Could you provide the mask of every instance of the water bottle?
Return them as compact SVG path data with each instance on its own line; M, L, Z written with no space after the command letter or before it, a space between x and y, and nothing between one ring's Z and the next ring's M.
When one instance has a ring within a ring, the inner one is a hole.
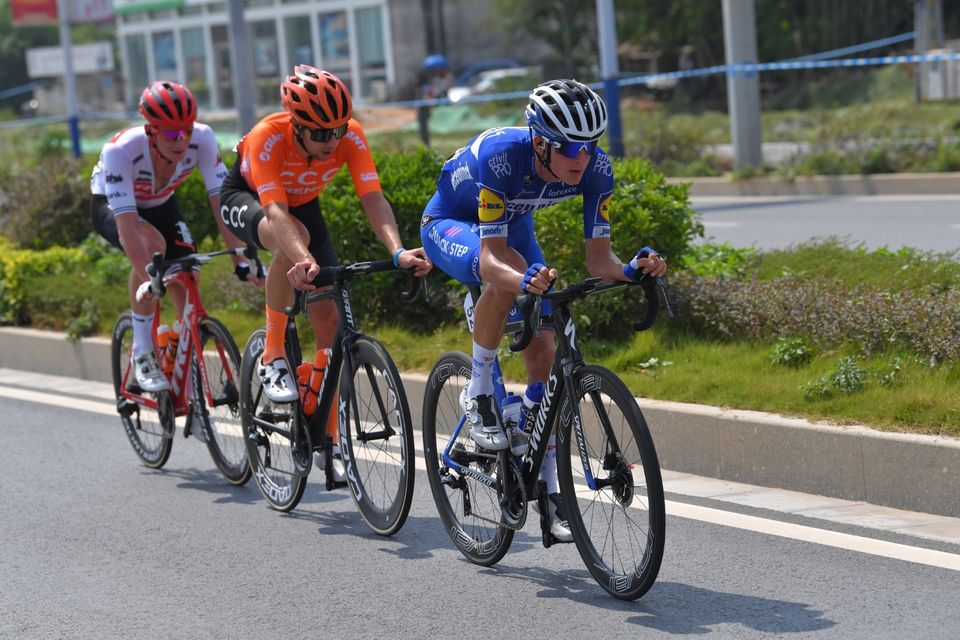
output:
M169 371L166 366L167 351L170 338L170 328L167 324L163 323L157 327L156 340L156 345L158 357L158 362L165 373L172 371L172 365Z
M166 348L163 353L163 360L162 365L164 372L168 375L172 374L176 360L179 339L182 328L181 322L178 319L170 328Z
M520 456L526 453L528 444L527 439L518 426L520 420L522 415L522 400L519 396L512 394L508 394L501 404L501 413L503 420L503 427L510 441L511 447L511 452L516 456Z
M544 383L539 381L529 384L524 393L522 402L523 407L518 424L518 430L524 434L528 434L532 427L532 418L536 411L543 397L545 389Z
M303 413L307 416L311 416L316 410L321 385L331 353L331 349L322 349L317 351L313 362L305 362L297 367L298 379Z

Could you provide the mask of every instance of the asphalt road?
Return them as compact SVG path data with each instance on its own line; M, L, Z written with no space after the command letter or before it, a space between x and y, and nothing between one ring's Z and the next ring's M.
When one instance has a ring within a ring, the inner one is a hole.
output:
M763 249L783 248L815 238L837 237L855 246L862 244L867 248L874 249L884 246L895 249L905 246L937 252L952 252L960 249L960 196L916 196L795 197L692 197L692 207L703 215L706 242L727 242L735 246Z
M685 635L719 638L960 638L960 537L928 539L690 495L668 486L667 550L657 585L634 604L612 600L592 581L572 544L544 549L531 523L517 537L509 554L494 568L469 564L454 549L438 520L425 477L419 472L413 507L405 527L392 539L369 533L345 491L328 493L312 480L300 506L288 516L269 511L253 484L234 489L219 478L202 443L178 437L165 470L148 470L135 459L110 402L108 385L78 381L65 391L36 385L0 384L0 541L0 638L286 638L487 637L574 638L587 636L669 638Z

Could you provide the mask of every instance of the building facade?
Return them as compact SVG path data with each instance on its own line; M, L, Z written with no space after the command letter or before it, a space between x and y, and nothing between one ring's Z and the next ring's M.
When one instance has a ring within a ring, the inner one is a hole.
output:
M268 109L279 105L279 82L300 62L330 70L346 82L358 105L415 97L417 72L425 55L444 52L456 67L490 55L491 51L508 51L517 56L534 56L543 49L528 41L514 43L491 27L490 3L475 0L244 0L244 16L248 26L257 108ZM176 79L189 87L205 112L235 108L231 65L229 6L224 0L114 0L122 71L125 82L124 99L129 108L135 104L141 89L154 79Z

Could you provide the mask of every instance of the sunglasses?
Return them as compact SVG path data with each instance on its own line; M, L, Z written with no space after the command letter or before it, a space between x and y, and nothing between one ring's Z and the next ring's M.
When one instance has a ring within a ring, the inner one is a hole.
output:
M194 128L191 126L180 129L157 129L160 136L169 141L175 141L183 139L189 139L193 132Z
M338 127L330 129L324 128L313 129L302 126L302 130L305 130L308 136L312 141L322 143L327 142L333 138L340 139L345 135L348 129L348 124L344 124Z
M589 142L573 141L564 141L560 142L548 141L560 154L567 158L572 159L578 157L581 151L586 150L589 157L593 155L598 145L598 141L594 140Z

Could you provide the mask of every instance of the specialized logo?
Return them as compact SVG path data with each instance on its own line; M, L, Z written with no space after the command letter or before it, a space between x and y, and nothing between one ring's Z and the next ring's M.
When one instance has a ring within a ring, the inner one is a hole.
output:
M491 190L485 188L481 188L479 193L478 206L479 218L481 223L493 222L502 217L504 210L504 200Z
M552 370L546 383L548 384L542 401L535 417L534 424L530 435L528 452L524 459L524 464L525 472L531 471L533 466L533 455L538 449L540 441L543 435L546 418L550 408L558 383L558 379Z
M284 139L284 134L275 134L267 139L263 145L263 149L258 156L260 160L265 162L270 160L272 149L276 144Z

